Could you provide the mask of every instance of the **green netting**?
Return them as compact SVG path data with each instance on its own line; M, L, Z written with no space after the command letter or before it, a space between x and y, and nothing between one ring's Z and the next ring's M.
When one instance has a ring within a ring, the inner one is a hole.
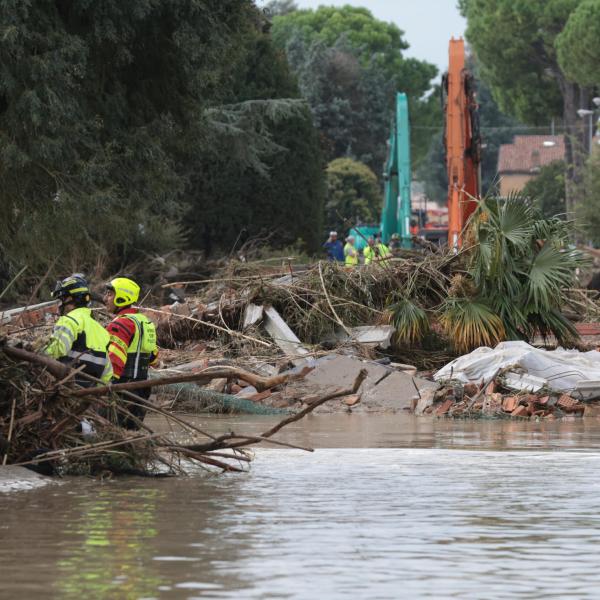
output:
M179 383L159 386L155 389L159 393L176 397L175 407L196 412L217 413L234 413L264 415L290 414L288 410L269 407L250 400L202 388L193 383Z

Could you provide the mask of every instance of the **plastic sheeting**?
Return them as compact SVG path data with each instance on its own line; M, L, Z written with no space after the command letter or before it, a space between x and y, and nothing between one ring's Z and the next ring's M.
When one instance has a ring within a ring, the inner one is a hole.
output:
M534 376L542 379L547 387L558 392L571 392L579 388L588 390L596 384L600 390L600 352L594 351L582 352L575 350L558 349L550 351L536 348L522 341L512 341L498 344L495 348L481 347L466 355L459 357L445 366L434 375L435 381L452 379L467 383L476 383L489 382L502 370L514 367L515 372Z

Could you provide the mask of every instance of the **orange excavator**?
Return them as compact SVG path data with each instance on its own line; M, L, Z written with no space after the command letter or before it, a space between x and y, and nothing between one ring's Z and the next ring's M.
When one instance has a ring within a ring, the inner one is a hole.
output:
M445 125L444 144L446 151L446 164L448 179L448 245L456 250L460 249L462 242L461 236L468 219L475 209L480 195L480 172L481 144L474 77L465 67L465 51L463 39L451 39L449 46L449 68L442 81L442 88L444 96Z

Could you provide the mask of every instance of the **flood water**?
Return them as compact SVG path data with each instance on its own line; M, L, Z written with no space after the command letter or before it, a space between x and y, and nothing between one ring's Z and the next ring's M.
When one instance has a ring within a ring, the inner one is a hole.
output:
M0 494L0 598L310 598L596 598L600 593L600 514L600 419L549 423L432 421L404 416L312 415L282 431L278 439L317 448L313 453L269 447L257 449L250 473L208 477L196 475L176 480L129 478L103 482L81 478L17 493ZM251 433L266 430L274 420L264 417L196 420L207 430Z

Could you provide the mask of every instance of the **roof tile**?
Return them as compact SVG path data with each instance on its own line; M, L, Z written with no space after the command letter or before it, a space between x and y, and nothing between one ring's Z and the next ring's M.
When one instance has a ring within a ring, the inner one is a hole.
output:
M565 152L564 136L540 135L515 135L512 144L502 144L499 149L498 166L498 173L529 173L536 172L539 168L557 160L564 160Z

